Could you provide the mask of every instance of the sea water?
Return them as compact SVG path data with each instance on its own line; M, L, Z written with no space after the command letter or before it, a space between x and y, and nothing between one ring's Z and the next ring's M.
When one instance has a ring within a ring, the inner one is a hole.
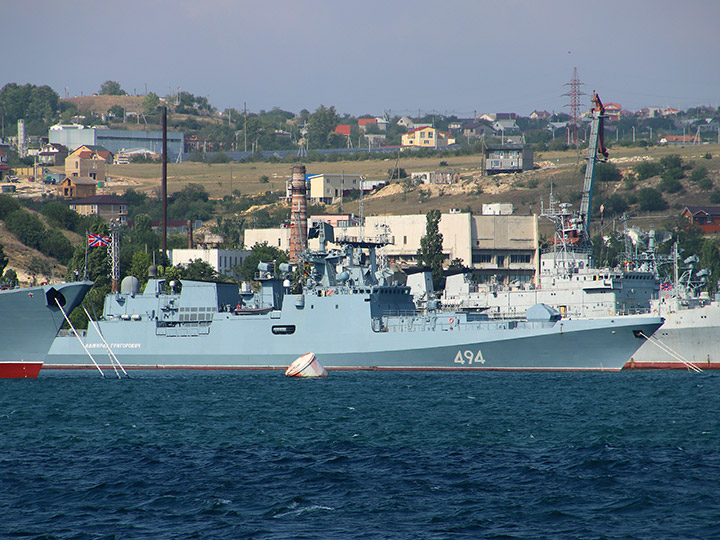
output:
M0 380L0 538L85 539L296 539L623 538L720 538L720 375L683 372L541 373L333 372L324 380L288 379L280 372L238 372L140 371L123 380L101 378L97 372L42 371L38 380Z

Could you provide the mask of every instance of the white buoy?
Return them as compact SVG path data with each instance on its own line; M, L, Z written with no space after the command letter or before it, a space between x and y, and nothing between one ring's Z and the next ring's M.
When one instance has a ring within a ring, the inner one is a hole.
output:
M296 359L286 370L285 375L289 377L309 377L322 378L327 377L328 373L326 369L320 363L312 352L310 352Z

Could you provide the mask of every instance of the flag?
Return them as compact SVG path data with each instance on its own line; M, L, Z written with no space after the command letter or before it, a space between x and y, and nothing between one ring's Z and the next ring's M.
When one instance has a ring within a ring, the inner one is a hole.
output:
M91 247L106 246L110 245L111 239L107 237L100 235L88 233L88 246Z

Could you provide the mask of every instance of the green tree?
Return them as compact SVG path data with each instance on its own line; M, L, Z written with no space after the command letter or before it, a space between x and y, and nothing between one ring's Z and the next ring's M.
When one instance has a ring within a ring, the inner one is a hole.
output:
M273 246L269 246L266 241L262 243L254 245L251 249L252 253L244 260L238 272L242 280L247 281L254 281L259 262L275 262L278 264L288 262L288 257L287 253Z
M108 109L108 114L113 117L118 119L122 119L124 122L125 110L122 106L118 105L114 105Z
M664 210L669 206L663 198L660 192L653 188L644 188L638 191L638 203L640 211L647 211L647 212Z
M442 248L443 235L439 231L438 226L441 218L441 214L439 210L431 210L426 215L426 234L421 238L420 247L417 253L419 263L430 267L433 280L433 284L436 290L442 289L443 275L443 268L442 266L444 258Z
M143 100L143 111L146 116L155 114L160 104L160 99L158 95L154 93L150 92L145 97Z
M152 263L152 259L151 254L144 251L136 251L133 253L129 271L129 275L136 277L139 281L141 290L146 285L149 277L148 274L148 270Z
M642 161L644 162L637 163L633 168L637 175L638 180L643 180L659 175L663 171L663 167L659 163L647 161Z
M57 259L60 263L65 264L69 261L73 254L73 247L70 241L58 230L51 230L46 232L41 241L39 247L41 252L46 255Z
M210 264L200 259L195 259L183 267L183 278L185 279L207 281L214 281L218 279L218 273Z
M66 204L58 201L52 201L42 207L41 211L42 215L46 217L51 225L55 225L64 229L74 231L80 217L77 213L69 208Z
M607 162L599 162L595 164L594 179L595 181L604 182L618 182L622 181L622 174L615 164ZM586 164L581 165L581 172L584 176L586 168Z
M680 155L672 154L667 156L660 158L659 162L662 167L666 170L673 169L683 169L683 161Z
M317 149L321 149L326 147L328 143L328 138L337 125L339 119L334 106L328 108L321 104L316 111L310 115L307 126L309 143L310 147Z
M707 177L707 169L703 164L693 169L689 179L693 182L699 182Z
M3 283L11 285L11 286L17 284L18 280L17 274L15 270L11 269L9 269L4 273L3 278Z
M17 199L7 195L0 194L0 220L5 220L8 215L15 211L20 209L21 207Z
M119 96L126 95L126 93L118 82L109 80L101 84L100 93L102 95L114 95Z
M4 251L4 248L2 244L0 244L0 276L2 276L5 268L9 262L9 260Z
M45 227L37 216L22 209L19 209L6 216L5 221L7 227L23 244L34 249L39 249L42 241L46 233Z

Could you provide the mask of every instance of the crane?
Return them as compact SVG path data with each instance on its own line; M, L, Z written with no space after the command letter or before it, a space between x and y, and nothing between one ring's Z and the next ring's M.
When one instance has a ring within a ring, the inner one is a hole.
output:
M593 96L591 101L595 107L590 111L592 116L591 125L591 130L589 139L587 163L585 174L582 196L579 212L579 216L582 221L582 237L580 241L584 246L590 246L591 242L590 237L590 223L592 206L592 194L595 168L595 164L599 161L605 161L608 157L608 152L604 145L604 117L605 109L597 93L593 91ZM601 155L602 159L597 156Z

